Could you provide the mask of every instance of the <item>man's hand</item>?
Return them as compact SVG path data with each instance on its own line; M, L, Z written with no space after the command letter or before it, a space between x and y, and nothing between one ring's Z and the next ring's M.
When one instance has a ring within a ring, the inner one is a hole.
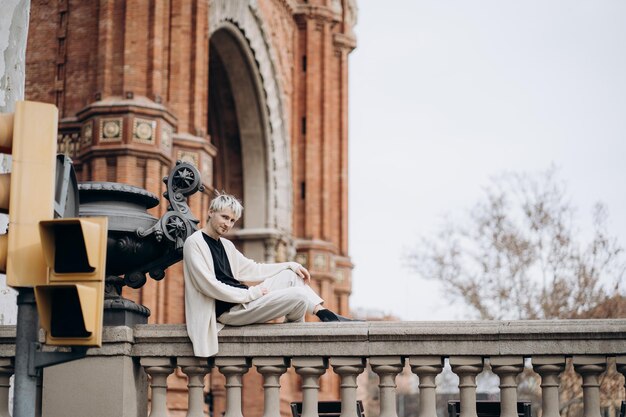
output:
M309 271L301 265L299 265L299 266L295 271L297 275L301 277L306 284L310 284L311 277Z
M269 291L266 287L262 286L261 287L261 295L263 296L268 294L269 292Z

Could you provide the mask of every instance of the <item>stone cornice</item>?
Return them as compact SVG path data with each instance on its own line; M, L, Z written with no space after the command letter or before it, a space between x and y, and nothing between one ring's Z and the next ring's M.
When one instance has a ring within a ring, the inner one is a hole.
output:
M461 355L493 356L516 355L527 357L538 355L623 355L626 351L626 320L622 319L598 320L520 321L459 321L391 322L311 323L266 324L224 328L219 334L220 351L218 356L275 357L282 356L291 357L297 352L297 356L345 356L347 351L352 356L387 356L392 355L409 356L430 355L447 357ZM191 347L184 325L136 325L134 332L135 343L132 353L136 356L182 356L191 354Z
M90 104L76 113L76 119L82 121L92 116L113 114L134 113L157 117L161 117L173 126L177 126L177 119L166 107L147 98L142 96L138 96L131 99L127 99L120 97L108 97Z
M327 251L331 252L334 254L338 253L338 248L332 243L327 241L315 239L311 240L309 239L295 239L294 243L297 250L311 249L315 249Z
M206 138L189 134L190 133L177 133L172 135L174 146L196 149L201 149L208 153L210 156L215 157L217 154L217 150L214 145L209 142Z
M143 158L155 159L168 166L172 166L172 160L171 156L167 155L155 148L146 147L145 149L139 149L134 146L136 145L120 145L118 146L93 146L83 153L82 151L78 156L74 158L77 162L81 163L87 160L98 157L127 156L133 156Z
M600 319L596 320L481 321L365 322L264 324L236 327L225 327L219 334L220 351L218 357L314 357L345 356L347 351L353 357L389 356L423 356L444 357L473 355L480 356L518 356L527 357L553 355L603 355L624 357L626 350L626 319ZM132 327L104 327L102 348L89 349L88 355L130 355L138 357L194 356L189 338L184 324L145 324ZM15 326L0 326L0 357L14 356Z
M342 49L347 49L349 53L356 48L357 44L356 38L352 35L341 33L333 33L333 43L335 47Z
M317 20L321 22L342 22L342 14L331 9L330 7L306 4L297 4L294 9L294 17L297 19L305 18Z

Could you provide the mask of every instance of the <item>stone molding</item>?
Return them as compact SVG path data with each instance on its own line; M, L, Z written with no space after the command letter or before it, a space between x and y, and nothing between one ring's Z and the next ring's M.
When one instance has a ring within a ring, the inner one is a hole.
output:
M267 324L238 327L226 327L219 334L220 351L218 356L233 357L281 356L292 357L295 351L301 357L320 356L344 356L347 351L353 356L468 356L511 356L536 357L540 363L540 356L603 355L623 355L626 348L626 319L608 319L602 320L524 321L379 322L331 323L312 323ZM133 332L134 339L133 356L192 356L190 343L184 325L137 325Z
M274 64L278 61L270 40L256 0L211 0L209 6L209 25L210 35L221 28L234 25L246 39L256 61L256 68L261 79L261 86L265 96L264 104L268 123L268 141L266 145L269 155L266 162L266 166L268 177L267 213L266 226L279 229L287 234L291 234L292 205L292 197L290 140L288 127L289 121L284 102L284 93L279 82L278 70Z
M566 357L582 355L623 356L626 348L626 319L606 319L600 320L526 321L386 322L264 324L239 327L226 327L219 334L220 351L217 357L292 357L296 351L299 358L345 356L345 351L354 357L394 356L411 357L463 357L510 356L533 357L533 363L540 365L557 359L564 363ZM103 348L89 349L88 356L107 356L128 355L138 357L194 357L184 324L147 325L104 327ZM14 356L15 326L0 326L0 357Z

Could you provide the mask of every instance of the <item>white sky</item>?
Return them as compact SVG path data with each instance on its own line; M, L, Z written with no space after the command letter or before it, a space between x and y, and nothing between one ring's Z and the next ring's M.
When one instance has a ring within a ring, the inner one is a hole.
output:
M490 177L505 170L540 172L556 164L580 215L581 223L588 224L594 201L607 203L612 231L626 244L626 98L626 2L621 0L523 0L464 0L360 0L357 30L358 48L350 55L350 253L355 264L351 306L378 309L411 321L463 318L462 309L451 307L434 282L421 280L402 266L401 252L415 243L419 235L433 231L445 212L455 214L473 205Z

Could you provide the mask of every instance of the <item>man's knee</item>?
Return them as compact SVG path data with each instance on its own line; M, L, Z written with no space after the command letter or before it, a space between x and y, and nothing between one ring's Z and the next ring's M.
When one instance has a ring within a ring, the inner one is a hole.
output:
M294 302L303 303L305 306L308 302L308 294L306 288L302 286L298 286L300 287L293 287L289 289L290 296L293 300Z
M279 280L283 282L283 287L292 287L301 286L304 284L302 279L294 272L289 269L280 272L276 277Z
M290 310L286 317L287 321L303 321L308 307L308 301L306 297L303 292L299 291L293 291L293 297L290 304ZM297 287L292 289L297 290Z

